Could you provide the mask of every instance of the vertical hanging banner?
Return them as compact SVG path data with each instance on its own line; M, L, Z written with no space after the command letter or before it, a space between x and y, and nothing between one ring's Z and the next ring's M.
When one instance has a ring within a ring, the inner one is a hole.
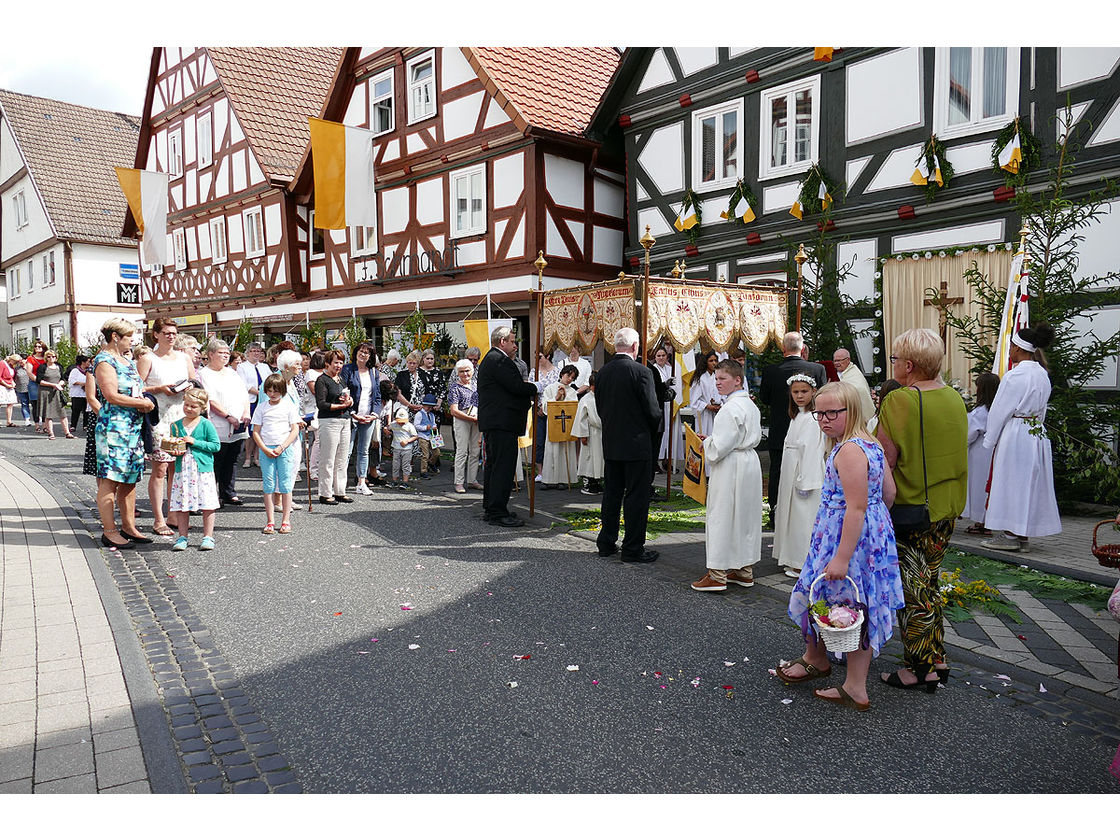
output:
M547 402L547 438L549 442L559 443L571 441L575 439L571 432L578 404L577 400L554 401Z
M463 321L467 347L478 347L484 355L491 346L491 335L493 330L503 326L513 328L513 319L489 319L467 320Z
M704 466L704 453L702 441L688 424L682 424L685 432L684 470L682 488L685 495L702 504L706 504L706 476Z
M168 174L159 172L116 167L115 171L122 191L125 196L141 237L141 260L146 265L167 265Z
M377 226L374 174L373 132L339 123L309 118L313 163L313 176L315 192L315 227L322 229L343 229L349 226Z

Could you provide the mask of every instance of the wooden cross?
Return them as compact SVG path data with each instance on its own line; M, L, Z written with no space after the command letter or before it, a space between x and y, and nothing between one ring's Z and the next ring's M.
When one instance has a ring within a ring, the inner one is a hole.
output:
M964 298L960 297L948 298L948 285L946 280L942 279L940 283L939 294L924 301L922 305L937 307L939 315L939 327L941 340L947 347L947 314L949 305L964 303Z
M554 416L560 421L561 425L561 431L567 435L566 421L570 419L574 419L574 417L567 415L565 411L561 409L560 413Z

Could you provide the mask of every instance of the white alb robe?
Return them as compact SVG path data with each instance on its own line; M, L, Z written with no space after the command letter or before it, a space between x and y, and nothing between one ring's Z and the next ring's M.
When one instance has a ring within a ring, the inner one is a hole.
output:
M547 417L538 419L546 424L546 430L541 480L545 484L577 484L577 454L575 441L561 442L550 441L547 436ZM543 389L542 399L546 405L546 416L548 412L547 403L560 400L570 401L576 398L575 385L564 386L558 382L554 382ZM559 397L560 388L564 388L564 398Z
M579 402L572 428L572 434L579 438L586 438L588 443L580 446L577 467L577 475L593 479L602 479L605 474L602 437L602 425L597 409L593 393L588 393Z
M829 442L808 410L802 409L791 422L784 444L779 488L774 519L774 544L772 554L779 565L799 570L803 568L808 552L813 527L819 506Z
M690 396L690 405L695 413L697 426L695 430L698 434L711 436L715 418L720 414L706 409L712 399L718 404L724 403L724 397L718 393L715 383L714 374L705 371L698 380L691 385Z
M861 370L852 361L840 376L840 381L846 382L852 385L859 391L861 408L863 412L863 420L866 425L875 415L875 408L867 381Z
M983 447L994 451L991 483L985 525L991 530L1005 530L1022 537L1048 536L1062 531L1054 488L1051 444L1048 437L1031 434L1031 428L1044 422L1051 386L1047 372L1034 360L1020 362L1003 377L989 412Z
M735 569L752 565L760 560L762 533L762 487L760 462L755 449L761 439L761 420L759 411L746 390L740 390L726 397L723 408L715 415L712 432L703 442L706 464L709 468L705 533L706 563L709 569Z
M666 460L669 456L669 442L672 431L672 403L667 403L662 407L664 429L662 434L658 458ZM658 373L663 383L671 383L673 378L671 365L655 365L654 368Z
M986 488L992 462L992 451L984 447L984 442L989 414L988 406L979 406L968 413L968 487L965 507L961 515L977 523L985 523L988 494Z

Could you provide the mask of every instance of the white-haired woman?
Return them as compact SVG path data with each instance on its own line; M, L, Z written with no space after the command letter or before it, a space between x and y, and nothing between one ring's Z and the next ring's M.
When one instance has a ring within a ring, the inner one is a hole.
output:
M137 360L136 370L144 385L144 391L155 396L158 412L158 422L154 428L155 448L150 457L152 468L148 483L148 493L154 519L152 531L162 536L172 536L174 532L170 526L174 521L174 516L164 516L163 504L167 495L175 458L160 449L160 440L169 435L171 423L183 417L183 392L190 386L188 381L197 377L191 354L174 348L179 333L177 324L170 318L157 318L153 325L154 349Z
M294 447L294 453L293 474L298 474L302 467L303 439L307 424L302 418L301 409L301 397L298 385L295 380L297 376L302 374L302 354L296 349L282 349L276 357L276 364L278 372L284 379L286 387L286 399L294 404L297 414L301 416L300 423L300 439ZM292 510L300 510L300 506L293 501Z
M379 370L385 380L395 383L396 376L400 369L401 363L401 356L398 350L394 348L390 348L386 353L383 364L380 365Z
M206 366L198 370L198 378L209 396L208 416L218 435L221 447L214 457L214 471L221 505L229 504L240 507L243 503L235 491L236 468L242 445L248 434L250 397L244 381L228 363L231 355L229 344L215 337L209 341L205 350Z
M468 359L462 359L455 364L455 380L449 385L447 397L450 413L453 419L453 430L455 442L455 492L464 493L468 487L478 490L484 489L477 481L480 445L480 433L478 427L478 396L477 385L474 381L474 364Z

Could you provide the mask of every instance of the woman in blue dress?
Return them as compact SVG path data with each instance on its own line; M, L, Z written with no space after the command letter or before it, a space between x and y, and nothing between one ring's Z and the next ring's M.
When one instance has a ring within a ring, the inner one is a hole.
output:
M135 522L135 488L143 474L144 453L141 438L141 415L153 409L153 402L141 396L143 385L132 362L128 357L135 328L131 322L114 318L105 322L101 329L105 345L93 361L94 375L98 389L104 398L94 430L98 481L97 504L103 528L102 543L105 547L130 548L137 542L152 542L149 538L141 536ZM117 528L114 516L114 502L121 513L121 528Z
M825 577L813 594L831 604L856 601L850 585L844 578L849 576L858 588L865 619L860 648L847 654L846 678L842 686L814 691L816 697L864 711L870 709L866 682L871 660L892 635L895 611L902 608L904 600L894 533L888 507L895 497L895 486L881 447L867 432L858 391L850 384L841 382L824 385L816 394L811 413L834 445L827 462L824 485L806 562L790 598L788 615L800 627L807 644L803 655L795 661L778 665L777 674L787 684L827 677L831 672L825 645L816 632L810 616L810 586L823 573Z

